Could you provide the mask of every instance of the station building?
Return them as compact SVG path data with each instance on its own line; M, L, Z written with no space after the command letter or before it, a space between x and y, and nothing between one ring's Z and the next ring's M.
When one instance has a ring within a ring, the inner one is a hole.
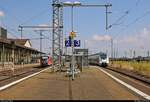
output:
M31 43L29 39L8 39L7 36L7 30L1 27L0 28L0 67L4 67L6 63L12 63L16 65L27 64L39 63L40 54L41 54L43 53L35 49L33 49Z

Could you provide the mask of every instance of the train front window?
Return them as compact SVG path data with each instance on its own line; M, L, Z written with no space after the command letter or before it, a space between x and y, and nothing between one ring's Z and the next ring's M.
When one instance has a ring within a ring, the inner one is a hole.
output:
M107 57L106 53L105 55L104 53L102 56L101 54L101 59L106 59Z

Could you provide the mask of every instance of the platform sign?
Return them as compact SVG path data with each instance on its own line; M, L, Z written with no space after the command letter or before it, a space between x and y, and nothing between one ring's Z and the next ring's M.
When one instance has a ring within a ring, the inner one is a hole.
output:
M65 40L65 46L67 47L71 47L71 40Z
M80 47L81 43L80 45L80 40L74 40L74 47Z
M80 44L81 46L80 40L74 40L74 47L80 47ZM71 44L71 40L66 40L65 43L66 48L67 47L71 47L72 43Z

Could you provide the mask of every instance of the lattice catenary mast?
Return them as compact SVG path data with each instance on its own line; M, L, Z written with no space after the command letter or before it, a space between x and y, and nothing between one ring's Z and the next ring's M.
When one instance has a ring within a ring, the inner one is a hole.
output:
M63 46L62 44L63 40L62 42L63 37L62 39L63 31L63 24L62 20L63 22L62 18L63 20L62 15L63 11L62 6L59 1L60 0L53 0L53 5L52 3L53 9L53 24L52 37L53 41L52 42L52 54L53 58L52 56L53 60L53 72L54 70L56 65L58 65L60 71L61 69L61 60L62 46Z

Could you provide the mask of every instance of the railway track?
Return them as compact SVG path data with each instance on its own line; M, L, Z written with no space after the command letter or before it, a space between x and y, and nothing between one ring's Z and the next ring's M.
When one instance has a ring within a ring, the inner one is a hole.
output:
M137 80L143 83L150 85L150 79L147 77L143 76L139 74L134 73L134 72L122 70L116 69L118 68L108 67L107 69L118 73L126 76Z
M30 68L32 69L24 70L22 72L9 76L5 77L7 78L0 79L0 87L8 84L14 81L18 80L27 76L33 74L42 70L44 69L42 68L43 69L39 68ZM46 68L46 67L45 66L45 68Z

